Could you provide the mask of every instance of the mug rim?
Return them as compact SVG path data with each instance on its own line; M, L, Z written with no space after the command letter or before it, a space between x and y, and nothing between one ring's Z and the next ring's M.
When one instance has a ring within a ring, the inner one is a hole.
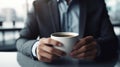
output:
M79 36L79 34L78 33L70 32L54 32L56 33L52 33L51 36L52 37L58 37L60 36L55 36L53 35L59 34L68 35L68 34L73 36L67 37L61 37L64 38L69 38Z

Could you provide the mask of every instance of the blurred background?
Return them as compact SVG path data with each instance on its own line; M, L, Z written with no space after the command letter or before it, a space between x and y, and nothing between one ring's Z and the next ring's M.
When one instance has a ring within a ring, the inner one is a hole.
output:
M0 0L0 51L16 51L15 44L16 39L19 37L19 33L20 31L24 26L24 25L26 18L27 15L29 10L31 9L33 0ZM120 0L105 0L107 8L109 13L110 19L111 20L114 27L114 30L119 39L120 39Z
M15 44L16 39L19 37L19 33L22 28L24 27L24 22L25 24L26 17L28 13L27 13L30 9L32 5L33 0L0 0L0 51L16 51Z

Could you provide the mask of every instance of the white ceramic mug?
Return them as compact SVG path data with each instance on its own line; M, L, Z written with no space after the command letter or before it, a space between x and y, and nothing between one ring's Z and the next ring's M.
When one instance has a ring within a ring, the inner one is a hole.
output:
M68 54L70 53L73 47L74 44L75 46L75 44L78 40L78 38L79 34L71 32L58 32L51 34L51 38L62 43L64 45L61 47L56 47L56 46L54 47L65 52Z

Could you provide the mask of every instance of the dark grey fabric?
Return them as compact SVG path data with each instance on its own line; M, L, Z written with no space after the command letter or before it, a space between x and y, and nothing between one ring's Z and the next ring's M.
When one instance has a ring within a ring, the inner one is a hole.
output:
M117 51L118 43L117 38L114 33L112 26L112 24L110 22L109 17L107 13L106 7L104 1L105 0L76 0L76 2L80 4L80 34L79 32L80 38L90 35L94 36L94 37L100 46L101 51L100 55L96 58L96 60L109 59L113 58L116 54L117 56ZM22 52L24 54L33 58L32 53L31 54L32 47L34 43L35 42L37 37L40 36L40 38L45 37L49 37L51 33L57 32L61 32L60 19L59 12L57 6L57 1L55 0L35 0L33 4L34 7L32 11L30 13L29 11L28 17L27 19L25 28L21 31L20 36L20 37L17 41L17 47L18 51Z

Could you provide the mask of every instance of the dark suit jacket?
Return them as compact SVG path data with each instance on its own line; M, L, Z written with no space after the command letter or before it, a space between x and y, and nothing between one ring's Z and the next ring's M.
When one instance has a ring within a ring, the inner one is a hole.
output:
M94 37L100 46L100 48L101 52L99 56L97 56L96 60L107 59L113 58L117 53L117 49L118 45L117 37L115 35L107 13L106 7L104 1L105 0L76 0L78 4L79 2L80 8L80 19L79 17L80 23L79 22L80 26L79 25L80 32L79 34L81 38L90 35L94 36ZM60 21L60 17L57 5L57 0L37 0L33 2L33 6L34 6L33 10L28 14L28 18L27 19L25 28L21 31L20 36L20 37L17 41L17 47L18 51L19 51L28 56L32 58L33 58L31 50L33 45L37 40L35 39L39 36L40 38L45 37L49 37L51 33L58 32L62 31L61 30Z

